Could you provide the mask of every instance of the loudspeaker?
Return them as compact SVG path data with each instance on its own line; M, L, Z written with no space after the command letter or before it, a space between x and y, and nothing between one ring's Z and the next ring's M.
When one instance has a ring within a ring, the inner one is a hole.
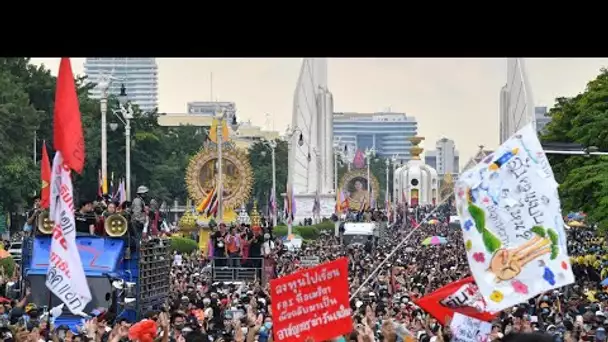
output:
M170 279L171 259L169 249L169 241L166 239L154 239L147 241L143 241L140 246L140 255L138 284L139 288L139 300L140 310L146 309L150 309L164 302L169 293L170 287Z
M110 279L106 277L87 277L87 280L92 297L92 299L85 308L84 313L89 313L95 309L101 307L106 308L110 308L111 304L111 299L113 290ZM49 293L51 293L45 284L46 280L46 275L33 275L27 277L31 291L30 301L40 307L49 305ZM61 300L53 294L51 300L51 305L49 309L58 305L61 304Z

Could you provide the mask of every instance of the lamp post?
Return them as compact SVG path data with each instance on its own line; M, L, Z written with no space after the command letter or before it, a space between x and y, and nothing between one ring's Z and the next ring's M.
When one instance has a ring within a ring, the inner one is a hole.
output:
M272 174L272 192L273 196L272 201L273 199L272 208L272 213L273 227L276 227L277 223L276 202L276 150L277 144L275 140L270 140L267 146L270 148L271 152ZM264 156L266 151L262 151Z
M347 145L344 145L344 149L340 148L340 140L338 140L334 146L334 188L336 195L338 192L338 157L343 158L345 158L347 151Z
M386 170L386 180L385 199L385 212L386 210L388 215L389 192L389 171L390 161L388 158L385 160Z
M368 204L371 208L371 195L370 191L371 191L370 170L370 164L371 158L375 153L375 149L373 148L368 148L365 150L365 154L367 165L367 186L368 200Z
M318 191L319 185L315 194L315 199L314 201L316 205L315 204L316 211L312 213L315 221L315 224L320 223L320 217L321 219L320 211L321 211ZM320 151L318 151L316 147L313 147L313 151L315 155L315 160L317 169L318 171L321 166L321 158ZM319 177L317 180L319 183L321 180Z
M393 223L396 223L397 206L396 204L397 200L395 197L395 183L393 180L393 198L392 197L393 205ZM398 155L394 155L391 160L393 165L393 179L394 180L397 168L398 159Z
M223 223L223 166L222 159L223 133L223 123L230 118L226 111L222 111L217 113L216 118L218 121L217 130L217 134L218 168L217 176L218 192L218 214L219 218L218 223ZM234 131L238 129L238 125L236 115L233 115L231 119L231 125Z
M101 118L101 165L102 187L102 194L105 195L107 190L107 124L107 114L108 92L110 84L106 76L102 76L98 84L101 92L100 104Z
M113 113L125 127L125 168L126 166L125 175L125 182L126 184L125 189L127 202L131 200L131 138L130 140L131 132L131 124L130 122L133 118L133 111L131 103L129 101L124 84L122 83L118 100L120 105L119 109L112 111ZM117 128L117 124L111 122L110 127L113 131Z
M288 144L288 153L291 154L292 150L291 150L293 138L298 134L299 134L297 143L299 147L302 147L304 143L302 130L297 126L292 128L288 126L286 130L286 136ZM290 155L288 159L288 166L289 170L293 170L293 164L295 161L295 155L292 156ZM288 237L291 236L292 232L293 225L291 217L288 217ZM292 179L289 178L286 191L286 197L290 192L290 190ZM288 215L292 216L292 213L288 213ZM288 199L289 201L293 199Z

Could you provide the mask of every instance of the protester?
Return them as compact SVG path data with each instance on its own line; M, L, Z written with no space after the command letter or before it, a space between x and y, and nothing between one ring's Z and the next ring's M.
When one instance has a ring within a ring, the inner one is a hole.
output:
M284 276L302 268L301 258L318 255L320 263L343 257L348 257L350 293L354 293L370 277L351 302L354 323L352 333L343 338L350 341L405 341L409 335L413 341L449 341L452 337L448 319L443 324L416 305L416 301L433 291L470 275L459 225L446 223L454 208L425 206L414 210L399 209L396 224L386 231L387 237L373 244L343 246L332 230L317 240L305 242L301 249L287 250L279 236L272 240L268 229L243 225L228 228L222 224L213 232L210 255L197 252L190 254L175 252L171 272L172 289L168 298L166 324L161 312L152 312L145 315L156 323L159 338L165 338L162 332L166 328L168 341L178 342L195 341L271 341L273 331L271 301L267 279ZM599 255L608 245L597 231L587 228L574 228L567 231L569 252L573 259L573 270L577 279L576 284L543 294L531 300L499 313L492 321L491 339L498 341L550 340L557 341L606 341L608 294L600 284L600 273L608 263ZM0 304L0 317L7 319L0 324L0 336L13 336L13 341L25 341L50 332L52 338L61 341L125 341L133 337L128 328L136 323L116 319L110 314L98 315L76 331L53 326L48 330L41 318L44 313L29 304L27 295L23 300ZM271 272L259 273L254 282L224 283L212 279L211 265L214 259L229 258L230 262L218 263L223 267L260 267L271 265ZM417 226L417 222L422 222L405 243L376 273L372 274L401 240ZM446 237L447 244L421 246L422 239L434 235ZM370 210L371 220L386 220L387 214ZM423 218L432 212L431 218L439 220L437 224L424 223ZM533 333L544 335L535 339ZM143 333L138 340L147 339ZM95 326L98 333L91 333Z

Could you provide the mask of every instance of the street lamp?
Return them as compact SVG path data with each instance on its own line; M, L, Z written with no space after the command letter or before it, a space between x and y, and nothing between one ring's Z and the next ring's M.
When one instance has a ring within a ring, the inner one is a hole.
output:
M397 202L395 190L395 184L394 180L397 168L398 162L398 155L392 155L394 156L390 159L393 165L393 196L392 200L393 204L393 223L396 223L397 206L396 204Z
M340 148L340 140L338 140L334 145L333 152L334 150L334 188L336 195L338 192L338 160L339 156L342 160L346 154L347 150L347 145L344 145L344 148Z
M297 144L301 147L304 145L303 132L298 126L292 127L288 126L286 130L286 136L288 144L288 153L290 154L288 160L288 166L289 170L293 170L293 162L295 162L295 155L292 155L291 148L293 139L296 134L299 134ZM293 213L288 213L289 216L288 221L288 236L291 236L292 232L293 224L292 220L290 218ZM289 179L287 187L292 186L292 179ZM286 190L289 191L289 189Z
M131 201L131 141L130 137L131 133L131 125L130 121L133 119L133 112L132 105L129 101L124 83L122 84L118 98L120 108L112 111L116 117L125 127L125 161L126 171L125 169L126 197L127 201ZM114 131L118 128L118 123L110 123L109 125L111 130Z
M102 188L102 194L105 195L107 190L107 122L107 114L108 92L110 84L109 78L104 75L100 78L97 86L99 87L101 94L100 102L101 122L101 166Z
M277 145L276 140L269 140L268 144L264 144L264 146L269 147L271 151L272 171L272 201L273 199L272 207L272 211L273 227L276 227L277 223L276 202L276 156L275 152ZM265 156L265 151L262 151L262 155Z
M226 120L231 119L230 124L235 132L238 128L238 124L237 119L235 114L230 118L226 111L222 111L217 113L216 118L218 120L217 131L217 140L218 162L217 183L219 187L218 192L218 209L219 223L223 223L223 174L222 157L223 133L223 124Z
M365 152L365 156L367 164L367 186L368 200L368 204L371 208L371 192L370 194L371 189L370 170L370 163L371 159L375 154L375 150L372 146L372 148L366 148Z
M386 170L386 180L385 199L385 210L387 213L388 216L388 212L389 194L389 171L390 161L388 158L385 160Z

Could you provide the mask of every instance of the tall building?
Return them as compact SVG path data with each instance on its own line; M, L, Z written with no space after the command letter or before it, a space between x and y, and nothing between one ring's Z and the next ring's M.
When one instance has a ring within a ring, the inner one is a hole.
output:
M500 142L501 144L507 140L519 130L531 122L535 122L534 102L526 71L525 64L523 58L507 58L507 84L501 88L500 95L500 112L499 116L500 122Z
M425 154L425 163L435 169L440 176L448 174L459 174L459 152L456 150L454 141L445 137L440 139L436 143L436 149L433 151L427 151Z
M415 118L402 113L334 113L333 118L333 128L334 142L342 146L346 145L349 151L362 150L369 148L375 148L377 155L387 158L395 156L400 160L404 162L410 160L410 150L412 145L409 139L417 135L417 122Z
M158 69L155 58L135 58L114 57L86 58L84 69L89 81L97 84L102 76L112 76L109 92L112 95L119 95L121 86L124 83L129 99L134 103L138 105L143 112L153 112L158 106ZM91 98L101 98L101 89L95 88L90 91Z
M549 109L545 106L537 106L539 107L535 107L535 111L536 129L539 134L543 133L544 131L545 126L551 121L551 118L547 116L548 110Z

